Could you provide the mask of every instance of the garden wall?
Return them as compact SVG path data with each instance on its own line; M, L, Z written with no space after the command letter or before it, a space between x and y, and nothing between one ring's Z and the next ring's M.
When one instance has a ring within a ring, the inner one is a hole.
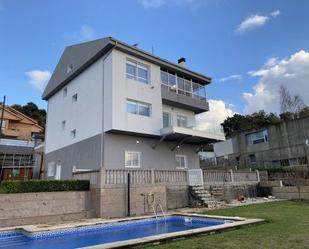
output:
M0 227L13 226L42 223L55 222L80 219L88 217L94 217L95 213L92 204L90 191L70 191L66 192L48 192L34 193L0 194Z
M299 199L309 200L309 186L301 186L299 190L296 186L285 186L281 187L272 187L272 195L276 197L276 198L285 199Z

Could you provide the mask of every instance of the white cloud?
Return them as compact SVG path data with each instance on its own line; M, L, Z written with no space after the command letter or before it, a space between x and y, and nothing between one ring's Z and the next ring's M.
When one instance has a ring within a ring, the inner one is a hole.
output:
M241 33L242 33L250 29L251 29L262 26L267 22L269 18L266 16L255 15L251 15L243 21L241 22L237 29L238 32Z
M148 9L149 8L156 8L160 7L166 3L166 1L164 0L139 0L139 1L142 5L143 7Z
M237 74L234 74L226 77L220 78L219 77L218 81L223 82L231 80L241 80L242 78L242 76Z
M34 71L30 71L26 72L26 74L29 78L29 84L30 84L36 89L40 91L43 91L47 83L51 76L51 72L47 70L43 71L39 70L32 70Z
M78 30L70 33L64 34L64 38L69 40L71 42L82 42L91 40L96 39L96 33L94 28L88 25L82 25Z
M234 111L231 109L234 105L229 105L220 100L209 99L209 106L210 110L207 112L196 115L196 123L197 121L196 129L202 130L206 130L212 132L216 132L221 128L220 124L228 117L234 115Z
M280 85L284 85L293 94L298 94L303 100L305 104L309 105L309 52L302 50L295 53L288 58L284 58L280 60L278 58L269 60L265 64L261 69L255 71L251 71L251 75L261 77L254 87L252 93L244 92L243 96L246 102L244 110L245 113L251 113L263 109L268 112L275 112L279 113L279 89Z
M271 12L271 14L270 15L275 18L276 17L280 15L282 13L278 10Z
M92 40L96 38L96 34L94 29L91 27L87 25L82 25L80 29L80 35L83 40Z
M172 4L176 6L183 6L187 7L192 10L197 10L200 6L204 5L209 1L205 0L138 0L138 1L144 8L149 9L153 8L158 8L168 4Z

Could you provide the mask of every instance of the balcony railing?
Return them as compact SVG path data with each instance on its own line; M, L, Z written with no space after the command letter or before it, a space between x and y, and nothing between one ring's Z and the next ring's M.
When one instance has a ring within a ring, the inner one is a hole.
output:
M172 74L167 72L161 71L161 86L172 92L183 95L191 97L194 99L196 99L207 102L206 101L206 87L191 80L186 79L177 75L178 74Z

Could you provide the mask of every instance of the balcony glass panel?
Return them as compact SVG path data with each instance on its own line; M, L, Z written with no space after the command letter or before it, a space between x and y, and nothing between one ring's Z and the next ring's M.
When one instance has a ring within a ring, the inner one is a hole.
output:
M192 81L193 80L184 79L183 77L168 73L169 72L161 71L161 84L167 88L170 91L176 92L176 93L188 96L199 100L206 101L206 87L197 83Z

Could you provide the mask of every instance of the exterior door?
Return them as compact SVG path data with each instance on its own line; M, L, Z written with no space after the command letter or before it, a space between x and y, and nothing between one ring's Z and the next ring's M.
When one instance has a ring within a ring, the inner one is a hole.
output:
M56 171L55 178L56 180L60 180L61 178L61 165L59 162L56 167Z

